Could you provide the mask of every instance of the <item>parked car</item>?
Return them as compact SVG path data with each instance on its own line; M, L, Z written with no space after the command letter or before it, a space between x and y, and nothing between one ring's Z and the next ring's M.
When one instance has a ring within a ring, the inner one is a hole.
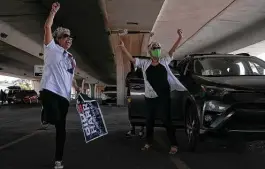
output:
M7 98L8 104L15 103L15 95L21 91L21 87L17 86L9 86L5 92L7 93Z
M113 105L114 103L114 106L117 102L117 88L114 84L113 86L111 85L107 86L106 86L101 94L101 98L103 106L104 105Z
M14 102L17 103L22 103L26 104L39 103L39 98L37 92L34 90L21 90L21 91L15 94L14 98Z
M173 119L173 125L181 127L182 123L188 138L188 143L190 150L195 150L200 137L213 133L234 133L232 132L248 133L265 132L265 122L264 124L265 115L265 62L253 56L241 55L218 54L213 53L209 54L197 54L186 56L182 61L171 61L179 63L171 63L171 68L175 75L189 91L187 92L178 92L172 95L172 106L171 110ZM144 124L144 91L144 87L137 90L130 86L131 94L128 100L129 113L130 121L134 123L140 123ZM134 93L132 96L132 90Z

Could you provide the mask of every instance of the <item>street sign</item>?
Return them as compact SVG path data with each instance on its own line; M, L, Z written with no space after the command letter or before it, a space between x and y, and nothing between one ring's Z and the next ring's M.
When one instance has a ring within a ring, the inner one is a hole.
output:
M43 65L34 65L34 76L37 77L41 77L43 72Z

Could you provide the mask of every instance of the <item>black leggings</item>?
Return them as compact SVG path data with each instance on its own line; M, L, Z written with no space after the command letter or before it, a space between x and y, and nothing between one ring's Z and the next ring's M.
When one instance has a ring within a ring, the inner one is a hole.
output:
M56 145L55 160L58 161L62 161L63 154L64 150L65 140L66 140L66 136L65 121L60 121L62 122L59 122L55 124L56 132Z
M66 118L68 110L69 104L68 100L52 92L47 90L44 90L40 92L42 104L43 105L44 115L45 121L53 125L55 125L56 131L56 145L55 160L57 161L61 161L63 156L64 147L66 138Z
M171 108L170 101L170 96L163 96L165 97L149 98L145 98L146 102L147 108L146 127L146 136L147 142L148 144L152 144L153 140L154 127L154 123L156 115L156 114L158 111L161 115L161 119L163 123L165 128L166 128L168 137L170 142L172 146L177 146L178 143L177 142L175 133L175 129L172 124L170 108Z

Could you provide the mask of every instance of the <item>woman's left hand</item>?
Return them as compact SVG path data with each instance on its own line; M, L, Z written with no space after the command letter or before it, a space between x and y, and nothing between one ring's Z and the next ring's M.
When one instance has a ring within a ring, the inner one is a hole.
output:
M177 33L178 32L179 37L183 37L183 33L181 29L178 29Z

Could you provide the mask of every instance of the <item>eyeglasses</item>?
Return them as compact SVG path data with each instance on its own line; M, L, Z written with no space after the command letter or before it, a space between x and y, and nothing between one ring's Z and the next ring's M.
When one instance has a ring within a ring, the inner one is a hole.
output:
M68 38L69 40L73 40L73 37L72 36L67 34L63 34L60 38Z

